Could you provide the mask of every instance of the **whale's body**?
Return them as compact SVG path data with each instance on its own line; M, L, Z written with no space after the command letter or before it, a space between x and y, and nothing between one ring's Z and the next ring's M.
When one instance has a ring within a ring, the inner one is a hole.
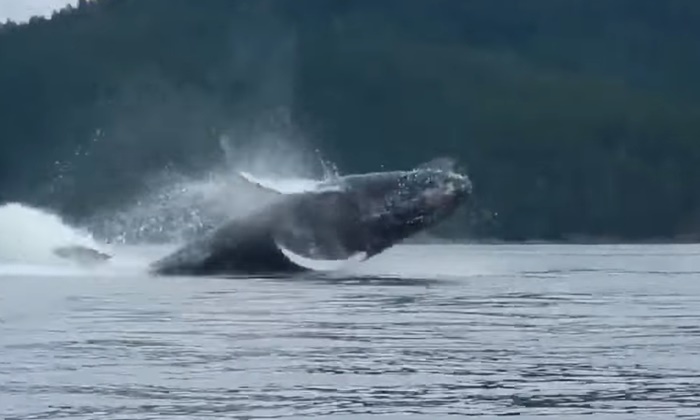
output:
M152 265L152 272L162 275L219 275L288 273L306 270L288 257L289 253L313 260L344 260L359 255L370 258L399 242L441 221L453 213L471 191L471 186L466 176L455 173L440 160L409 171L382 172L341 177L321 184L314 190L298 193L286 194L271 192L277 196L260 210L242 218L235 219L198 239L191 242Z
M344 195L336 193L305 193L281 197L280 200L249 216L233 220L201 238L187 244L179 250L154 264L153 269L157 274L172 275L210 275L221 274L294 272L303 269L285 257L282 247L292 250L304 249L298 254L318 259L344 259L363 247L358 232L352 232L353 228L359 228L356 210Z

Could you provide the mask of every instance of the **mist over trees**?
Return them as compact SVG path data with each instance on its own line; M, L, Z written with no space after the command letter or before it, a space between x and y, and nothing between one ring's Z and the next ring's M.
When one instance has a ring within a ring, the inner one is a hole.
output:
M700 3L680 0L529 0L206 0L96 0L63 10L49 19L34 19L24 25L0 25L0 200L14 200L50 206L77 220L131 197L142 187L145 177L168 168L197 174L221 159L221 136L254 142L262 130L278 130L311 148L317 147L344 172L372 171L381 168L406 168L436 156L452 155L462 162L475 183L476 203L454 223L464 235L515 240L587 237L633 240L700 237L700 14Z

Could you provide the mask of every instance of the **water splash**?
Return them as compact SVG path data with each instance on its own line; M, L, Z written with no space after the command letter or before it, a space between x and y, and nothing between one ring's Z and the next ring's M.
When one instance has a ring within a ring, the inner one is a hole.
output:
M57 215L45 210L17 203L10 203L0 207L0 260L4 263L38 263L43 264L61 262L60 258L54 254L54 248L77 245L96 249L104 249L88 232L69 225Z
M263 190L273 190L285 193L304 192L315 188L323 181L337 176L337 169L315 153L311 153L289 141L274 136L269 138L261 137L254 145L236 146L232 140L223 136L220 142L224 163L213 166L209 172L196 176L188 175L169 170L150 180L145 193L125 206L95 215L89 223L91 231L109 243L126 244L180 243L197 237L237 217L241 217L267 204L276 197Z

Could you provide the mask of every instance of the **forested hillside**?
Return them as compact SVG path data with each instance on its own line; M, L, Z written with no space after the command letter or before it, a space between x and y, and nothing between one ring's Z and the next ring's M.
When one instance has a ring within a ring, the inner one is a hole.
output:
M700 2L677 0L332 0L96 0L23 25L6 24L0 27L0 200L19 200L51 206L78 220L133 195L147 175L170 167L185 172L203 171L221 156L220 139L223 135L254 143L257 130L280 129L298 141L318 148L345 172L407 167L438 155L455 155L467 168L476 188L476 203L459 221L464 235L514 240L588 237L630 240L700 238L700 32Z

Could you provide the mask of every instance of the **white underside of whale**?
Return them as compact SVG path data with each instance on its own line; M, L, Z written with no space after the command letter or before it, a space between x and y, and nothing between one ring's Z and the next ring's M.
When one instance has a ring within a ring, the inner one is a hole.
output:
M326 260L314 259L302 256L281 245L276 241L277 248L281 251L283 255L293 263L301 267L314 271L336 271L341 269L350 264L361 262L368 258L366 252L361 252L354 254L347 259L333 260Z

